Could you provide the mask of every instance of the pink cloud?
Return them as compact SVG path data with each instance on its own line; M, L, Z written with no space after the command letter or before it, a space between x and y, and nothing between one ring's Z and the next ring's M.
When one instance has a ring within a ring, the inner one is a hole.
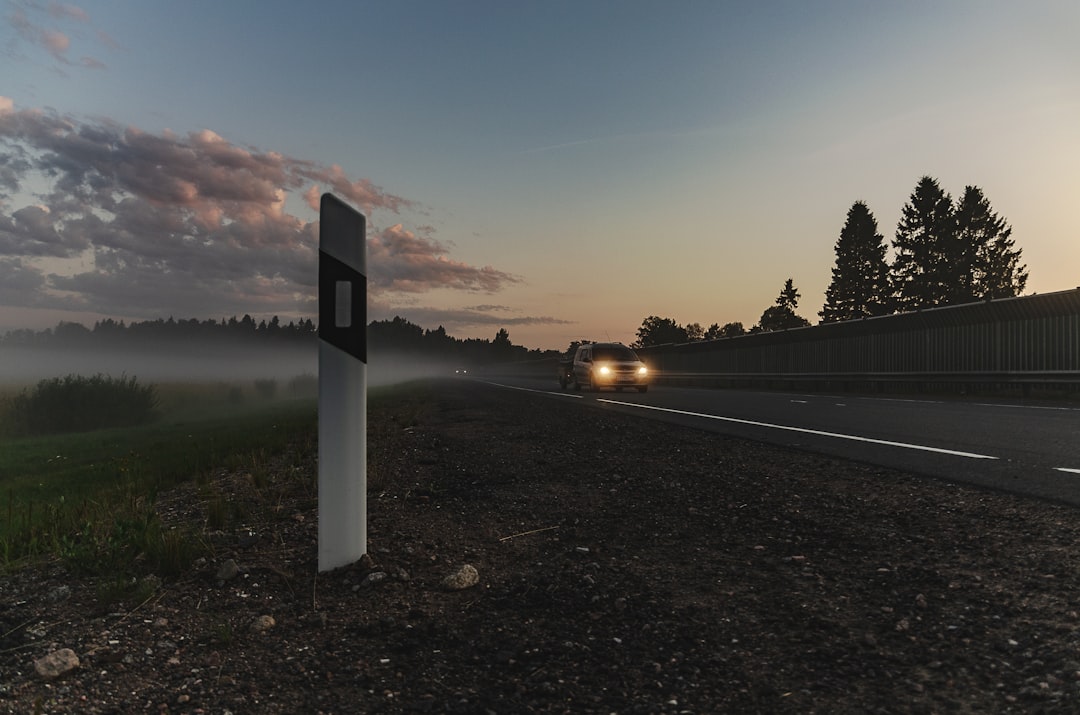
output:
M41 39L42 43L55 58L66 61L64 56L67 52L70 46L70 39L64 33L54 30L44 30L41 35Z
M55 18L60 19L69 18L81 22L89 22L89 17L85 11L78 7L72 5L53 2L49 2L48 13Z
M496 292L507 285L520 282L520 278L488 266L477 267L447 258L447 249L436 241L420 237L404 228L401 224L395 224L368 240L369 284L377 290L409 292L423 292L435 286L471 291Z
M17 109L11 100L0 96L0 257L8 274L34 289L4 296L8 305L63 305L115 315L158 317L185 313L199 315L272 309L286 315L312 311L317 274L317 214L299 216L287 209L290 194L315 207L324 188L359 207L371 218L384 214L398 215L417 206L414 201L385 191L370 179L351 176L339 165L329 166L236 144L208 129L183 135L166 132L157 134L107 121L87 122L45 111ZM521 279L489 266L478 267L450 258L448 247L433 238L430 226L409 230L401 222L372 234L367 255L371 291L388 298L420 295L439 288L492 294ZM34 272L36 263L51 257L82 259L90 267L67 274ZM36 206L8 207L31 184L38 192Z
M37 19L54 25L75 22L91 25L89 16L84 10L73 5L52 2L44 9L36 3L26 3L14 10L7 18L8 23L14 28L21 39L31 45L44 49L59 63L66 66L76 66L68 57L72 44L70 36L57 26L46 27L31 17L28 13L35 15ZM105 63L93 56L83 55L77 65L89 69L105 69ZM97 35L99 41L108 48L116 49L116 43L105 33L98 30Z

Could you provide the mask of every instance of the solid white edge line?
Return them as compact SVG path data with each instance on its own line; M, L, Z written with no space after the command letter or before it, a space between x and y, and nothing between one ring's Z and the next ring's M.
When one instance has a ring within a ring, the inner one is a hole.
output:
M603 399L597 401L616 405L620 405L708 419L815 435L848 440L903 448L944 454L979 459L997 460L999 457L944 449L921 445L889 441L857 436L761 422L660 407L642 404Z
M1080 469L1076 468L1057 467L1053 470L1067 473L1080 474Z
M551 395L574 398L577 399L582 399L583 395L574 394L562 392L557 392L545 390L540 390L509 385L495 382L480 380L482 383L504 388L540 394Z
M996 403L971 403L977 406L981 406L997 408L1022 409L1057 411L1078 411L1078 409L1073 407L1044 406L1036 405L994 404Z

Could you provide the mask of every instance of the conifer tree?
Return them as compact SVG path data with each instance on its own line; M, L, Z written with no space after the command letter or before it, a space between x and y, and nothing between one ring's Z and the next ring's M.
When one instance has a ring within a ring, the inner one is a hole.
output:
M951 286L956 264L960 259L951 197L941 189L936 179L925 175L920 179L908 203L903 207L901 219L897 226L894 243L895 257L891 273L897 308L903 312L948 304L952 290Z
M810 322L795 313L800 295L793 285L793 279L789 278L774 304L764 311L756 327L757 331L771 331L808 326Z
M836 259L832 272L832 280L826 292L826 302L819 314L823 323L827 323L887 314L891 309L891 287L889 277L889 267L885 258L886 249L883 236L879 234L876 220L864 202L856 201L849 210L846 221L835 246Z
M1019 296L1026 285L1028 274L1025 265L1020 264L1021 251L1011 237L1012 228L1004 220L991 210L990 204L979 187L968 185L955 211L960 260L956 273L954 303Z

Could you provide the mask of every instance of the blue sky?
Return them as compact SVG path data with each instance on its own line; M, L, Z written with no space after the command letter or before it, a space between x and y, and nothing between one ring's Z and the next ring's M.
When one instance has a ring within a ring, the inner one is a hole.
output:
M699 323L756 322L790 277L803 295L797 312L816 323L835 256L834 245L852 202L866 201L887 242L920 176L932 175L956 198L968 184L980 185L996 211L1008 220L1030 271L1029 293L1080 286L1080 78L1080 6L1074 2L504 2L376 2L6 3L0 28L0 329L50 327L61 319L314 315L316 192L333 190L369 215L370 318L403 317L456 336L490 338L504 326L516 345L559 349L575 338L632 341L647 315Z

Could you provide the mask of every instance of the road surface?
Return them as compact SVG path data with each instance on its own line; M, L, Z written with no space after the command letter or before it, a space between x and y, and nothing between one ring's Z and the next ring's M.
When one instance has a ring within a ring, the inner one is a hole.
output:
M1071 404L1049 405L1002 399L971 400L923 398L904 399L864 396L785 393L653 386L645 395L632 391L573 392L560 390L554 379L501 378L478 380L478 385L535 392L538 397L565 400L568 408L610 409L648 419L656 419L705 430L798 448L924 475L1080 505L1080 407Z

